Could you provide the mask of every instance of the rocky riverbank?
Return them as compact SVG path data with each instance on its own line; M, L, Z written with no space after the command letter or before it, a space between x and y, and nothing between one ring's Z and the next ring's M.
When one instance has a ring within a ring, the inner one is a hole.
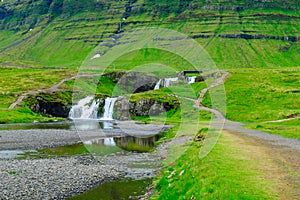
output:
M14 160L0 159L0 175L1 179L0 186L0 199L63 199L80 194L102 183L111 181L116 179L125 178L141 179L154 177L160 165L160 161L164 155L156 153L138 153L122 151L104 156L87 156L89 155L36 159ZM134 124L127 122L120 122L119 128L108 131L99 136L100 130L79 131L52 129L12 130L0 131L0 150L15 149L37 149L45 147L59 146L68 144L72 144L89 139L107 137L118 134L125 134L129 131L133 134L141 134L146 135L163 127L156 125L136 125L134 132L128 129Z
M99 184L122 178L132 178L136 179L151 178L156 174L157 166L157 159L147 153L141 154L132 153L127 155L119 155L97 158L90 156L83 156L65 157L49 159L19 160L0 160L0 175L1 179L0 186L0 199L63 199L80 194L94 187Z
M0 187L1 192L0 199L63 199L80 193L90 189L100 183L109 181L121 177L124 173L116 166L106 165L97 161L92 157L62 157L64 158L25 160L0 160L0 174L1 178Z

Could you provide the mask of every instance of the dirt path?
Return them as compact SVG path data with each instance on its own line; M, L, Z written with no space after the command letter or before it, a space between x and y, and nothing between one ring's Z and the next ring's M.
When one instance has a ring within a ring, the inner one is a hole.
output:
M300 119L300 115L297 115L297 116L285 119L270 121L263 122L261 123L266 123L273 122L271 123L275 122L273 123L280 122L285 122L296 119Z
M300 189L299 180L299 152L295 151L292 151L288 148L281 148L266 141L261 139L245 135L243 133L226 130L222 134L230 139L237 147L237 151L241 150L242 151L246 152L246 155L241 156L241 159L250 160L254 162L257 167L257 171L261 174L259 178L263 181L267 181L269 186L268 187L272 190L278 194L279 199L299 199Z
M49 88L38 90L34 90L26 92L22 94L19 97L16 101L9 106L8 110L12 110L14 108L18 105L21 104L25 97L27 97L29 95L35 95L41 92L54 92L59 90L59 87L67 81L73 80L78 78L87 77L101 76L101 74L81 74L68 78L66 78L62 80L58 83L54 85Z
M233 137L242 147L248 150L250 159L257 160L257 164L264 173L265 175L262 179L270 180L272 186L278 192L280 199L300 199L300 140L285 138L281 136L266 133L256 130L252 130L244 128L244 124L227 120L223 114L218 110L205 107L201 105L204 96L208 90L224 83L229 73L221 71L223 74L217 81L207 88L202 90L198 99L198 100L186 98L194 102L194 107L203 110L211 112L215 115L215 120L219 123L212 123L211 126L216 129L223 127L223 134L229 137ZM275 122L288 121L286 120L280 120Z

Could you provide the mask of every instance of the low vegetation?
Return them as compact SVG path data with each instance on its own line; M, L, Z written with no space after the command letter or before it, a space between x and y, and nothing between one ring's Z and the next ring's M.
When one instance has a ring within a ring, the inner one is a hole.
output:
M300 93L298 83L300 79L300 71L299 67L294 69L242 69L230 70L230 76L226 82L225 85L227 100L227 106L226 117L231 120L243 122L247 123L249 127L256 129L263 130L267 132L294 138L299 138L297 132L299 124L299 121L286 122L282 123L263 123L263 122L286 119L300 114ZM204 105L211 106L209 95L206 96L203 102ZM216 92L221 88L213 88L214 92Z
M257 129L263 131L267 133L273 134L280 135L287 138L291 138L298 139L300 140L300 119L298 118L299 119L294 119L282 122L274 122L256 123L250 124L245 127L252 129Z
M42 122L51 122L60 120L64 120L61 118L55 118L42 116L31 111L27 106L26 106L22 108L18 108L11 110L0 110L0 124L15 123L23 123Z
M300 114L299 100L300 94L298 86L298 82L300 79L300 68L294 69L244 69L230 70L230 76L226 82L225 85L227 100L227 111L226 115L228 119L235 121L250 122L259 122L283 119L289 118L289 116ZM208 95L204 100L204 105L210 105L210 100ZM216 92L219 88L214 88Z
M202 141L193 142L187 150L174 163L165 166L164 170L157 176L155 183L155 195L150 199L196 199L200 198L211 199L278 199L278 192L273 189L273 181L260 178L265 175L254 157L250 158L247 150L232 137L225 134L220 136L219 141L207 157L200 159L198 157Z

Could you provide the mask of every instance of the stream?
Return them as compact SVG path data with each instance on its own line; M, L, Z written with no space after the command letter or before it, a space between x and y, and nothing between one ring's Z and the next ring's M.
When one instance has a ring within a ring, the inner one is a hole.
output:
M137 128L130 130L132 126L132 122L103 121L84 119L86 120L46 123L39 123L17 124L0 125L0 169L1 167L1 162L10 162L10 160L16 160L16 162L35 162L35 160L52 159L64 159L68 157L78 159L78 156L92 156L97 161L106 165L117 166L112 168L117 170L122 173L115 178L99 182L95 181L86 189L70 193L66 197L74 196L70 199L127 199L144 194L148 185L151 181L156 172L158 165L156 157L151 154L156 142L163 136L163 132L170 127L167 127L158 134L150 132L157 129L153 126L149 130L149 125L137 124L138 127L147 127L140 130ZM18 175L18 170L12 170L7 172ZM21 171L28 170L19 165ZM46 176L56 175L48 173ZM130 136L128 132L134 133Z

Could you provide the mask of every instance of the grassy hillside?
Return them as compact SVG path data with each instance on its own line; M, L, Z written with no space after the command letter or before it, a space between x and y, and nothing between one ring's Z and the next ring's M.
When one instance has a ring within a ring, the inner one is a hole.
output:
M300 62L299 50L300 22L299 5L294 1L267 1L261 2L245 1L208 1L159 1L155 2L146 0L112 1L105 1L87 0L83 1L43 0L35 1L10 1L0 3L0 63L5 64L43 66L71 68L76 69L81 63L89 52L100 42L120 31L120 22L122 17L126 18L122 23L122 31L140 27L159 27L173 29L191 36L204 46L216 63L219 68L252 67L289 67L298 66Z
M269 81L277 86L282 84L279 77L293 78L290 83L294 88L299 79L297 75L288 74L283 71L258 71L259 77L256 73L257 68L281 68L292 67L296 68L300 66L300 21L299 4L293 0L254 1L245 0L235 1L165 1L132 0L124 1L99 1L93 0L77 1L57 0L13 1L0 2L0 65L5 66L32 67L37 68L38 72L28 75L33 81L25 82L24 87L17 87L25 80L21 78L18 84L14 84L7 79L13 75L2 78L2 84L0 92L4 92L0 104L3 109L16 99L16 95L33 88L49 86L66 76L56 76L52 78L46 74L51 73L50 68L72 71L78 69L85 58L98 44L120 31L128 31L134 28L145 27L155 27L172 29L188 35L204 46L216 64L218 68L225 69L247 68L246 71L232 71L232 77L227 84L229 110L228 117L233 120L252 121L274 120L283 118L298 111L293 108L291 104L289 109L283 108L284 104L289 104L294 98L287 93L277 90L271 94L280 96L281 108L273 109L275 103L271 102L264 106L264 100L259 101L255 97L244 103L245 110L237 115L233 113L242 109L235 104L243 97L236 96L236 89L245 91L245 95L259 93L246 84L253 81ZM189 67L187 62L170 53L154 49L145 49L122 56L113 63L113 70L128 70L135 66L155 62L159 62L180 71ZM266 109L270 109L262 118L260 112ZM41 85L37 79L46 76ZM271 89L267 88L262 95L266 94ZM267 95L262 98L273 99ZM256 70L247 70L254 67ZM44 70L45 66L50 71ZM269 74L274 72L274 77ZM3 67L4 73L7 67ZM241 83L244 87L240 87Z

